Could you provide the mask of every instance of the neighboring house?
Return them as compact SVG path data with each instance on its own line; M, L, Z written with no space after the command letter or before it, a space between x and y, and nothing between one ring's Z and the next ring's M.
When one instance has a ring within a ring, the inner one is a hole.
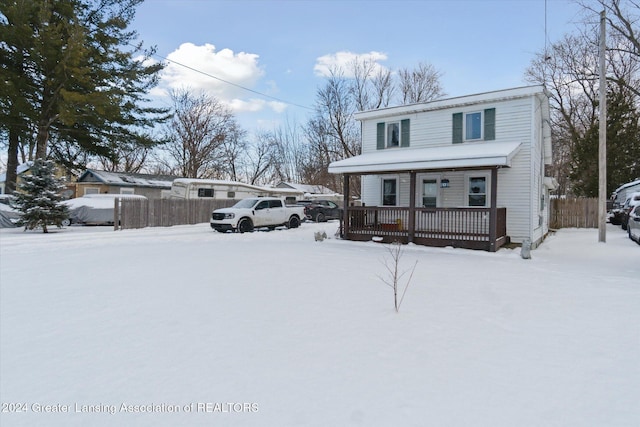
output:
M555 189L555 180L544 176L545 165L551 164L551 139L548 97L543 86L530 86L440 100L431 102L362 112L355 115L362 127L362 155L331 163L329 173L344 174L344 201L349 200L349 175L361 175L362 207L348 206L345 210L344 237L353 240L371 240L375 235L386 241L412 242L425 245L462 247L494 251L508 242L522 243L528 240L534 248L543 240L548 231L549 190Z
M81 197L88 194L133 194L145 196L149 199L158 199L162 197L163 192L170 191L172 183L178 177L163 175L140 174L134 173L110 172L87 169L78 179L76 183L76 197Z
M173 181L170 192L163 195L163 197L173 199L213 199L222 200L229 199L240 200L248 197L265 196L285 197L290 202L295 203L295 200L303 196L303 192L292 188L286 188L264 187L247 184L235 181L207 179L198 179L180 178Z
M58 164L57 163L55 171L56 178L65 179L67 189L61 192L62 196L65 198L69 198L73 196L73 184L72 182L74 178L73 174ZM34 162L29 161L22 164L17 167L17 178L16 187L19 187L22 182L22 176L31 174L30 170ZM5 194L6 192L5 188L6 182L6 172L1 174L0 175L0 194Z
M32 165L32 162L27 162L22 164L17 167L17 180L16 187L21 183L21 176L28 173ZM6 194L5 188L6 180L6 172L1 174L0 175L0 194Z

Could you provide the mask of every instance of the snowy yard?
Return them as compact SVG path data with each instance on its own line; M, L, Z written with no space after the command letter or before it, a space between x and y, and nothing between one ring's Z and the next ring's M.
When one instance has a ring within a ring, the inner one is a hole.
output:
M376 276L384 274L385 245L336 240L314 241L313 231L324 230L332 238L338 224L304 224L298 229L237 235L212 232L208 224L114 232L110 227L73 227L45 234L14 229L0 229L0 423L3 427L18 426L487 426L640 426L640 249L619 227L609 226L606 244L597 243L597 230L560 230L523 261L517 249L490 253L456 249L406 246L402 262L405 269L419 260L400 313L394 312L392 291Z

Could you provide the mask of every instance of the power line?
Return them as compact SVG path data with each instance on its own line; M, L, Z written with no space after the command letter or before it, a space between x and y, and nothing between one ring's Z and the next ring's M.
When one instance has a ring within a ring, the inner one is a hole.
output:
M310 107L305 106L291 102L269 95L263 93L228 81L206 72L187 65L160 55L154 53L152 55L161 59L180 66L190 70L214 79L249 92L253 93L262 97L268 98L289 105L313 111L314 109Z

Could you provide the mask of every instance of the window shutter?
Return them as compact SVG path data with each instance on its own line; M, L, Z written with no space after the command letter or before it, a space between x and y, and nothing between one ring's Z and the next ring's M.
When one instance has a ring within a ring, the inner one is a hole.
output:
M404 119L406 120L401 120L401 147L409 147L410 143L410 119Z
M377 123L377 149L380 150L385 148L385 123L383 122L381 123Z
M452 128L453 142L454 144L463 142L463 113L453 113L452 124L453 122Z
M484 109L484 140L495 140L495 107L490 109Z

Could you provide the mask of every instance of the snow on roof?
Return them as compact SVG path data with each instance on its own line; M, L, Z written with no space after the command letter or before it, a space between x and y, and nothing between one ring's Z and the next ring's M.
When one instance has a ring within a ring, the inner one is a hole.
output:
M512 159L518 151L521 144L517 142L506 143L502 142L486 142L474 144L461 144L423 148L404 148L380 150L334 162L329 165L329 173L345 173L388 172L397 171L462 168L487 167L495 166L510 167Z
M170 189L172 182L177 178L172 176L162 175L141 174L117 172L98 171L98 170L87 169L78 180L78 182L89 182L88 177L94 177L97 181L105 184L130 187L152 187Z
M499 101L538 95L542 95L547 96L544 86L536 85L495 91L469 95L437 100L424 103L405 105L358 112L353 116L357 120L362 120L407 114L441 109L482 103Z
M633 181L622 185L615 190L614 193L617 193L626 188L631 187L636 185L640 185L640 179Z
M232 187L242 187L256 190L267 191L264 187L248 184L236 181L227 180L207 179L185 178L177 178L172 182L176 183L188 185L189 184L199 184L216 185Z
M333 194L334 192L328 188L324 186L320 185L304 184L299 184L287 182L281 182L277 187L281 189L283 185L303 192L303 193L318 194Z

